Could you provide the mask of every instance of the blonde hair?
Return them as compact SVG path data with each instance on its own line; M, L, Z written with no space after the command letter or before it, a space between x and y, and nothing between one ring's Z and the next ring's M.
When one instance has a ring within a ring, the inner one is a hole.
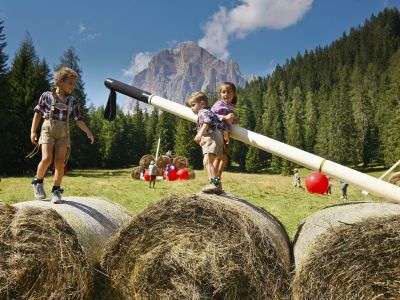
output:
M69 78L71 77L75 79L76 81L79 77L78 74L73 69L66 67L62 67L56 71L55 76L55 81L57 85L59 81L64 81Z
M188 97L187 104L188 105L190 106L193 102L197 103L204 102L206 106L207 104L208 106L208 98L205 93L201 92L196 92L194 93L193 93Z

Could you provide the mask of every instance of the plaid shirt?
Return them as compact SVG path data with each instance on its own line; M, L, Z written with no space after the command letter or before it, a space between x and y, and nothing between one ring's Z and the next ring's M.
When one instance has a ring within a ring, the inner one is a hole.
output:
M196 125L197 132L199 132L203 124L207 124L210 126L209 127L206 134L210 134L216 130L225 130L225 124L221 121L218 118L211 110L210 108L205 107L201 109L200 109L198 113L197 126Z
M41 95L37 105L35 106L34 111L42 114L44 119L50 119L51 109L51 94L54 90L45 92ZM81 115L78 107L78 103L75 97L71 95L66 97L66 101L64 104L68 105L71 100L71 108L70 115L75 121L82 120L82 116ZM52 119L66 121L67 119L67 110L60 110L55 107L53 112ZM55 97L55 103L62 103L58 97Z

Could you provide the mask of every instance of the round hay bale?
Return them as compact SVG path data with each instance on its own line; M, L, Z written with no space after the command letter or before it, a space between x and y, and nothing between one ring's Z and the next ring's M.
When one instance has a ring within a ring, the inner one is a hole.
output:
M190 169L188 169L189 173L189 179L195 179L196 175L194 170Z
M355 203L346 205L335 206L324 209L309 217L301 227L296 235L294 250L296 272L293 282L293 299L400 299L400 208L400 204L384 203Z
M179 169L186 168L189 164L188 159L186 157L182 156L178 156L174 158L173 163L177 169Z
M94 274L87 260L84 250L79 243L75 232L63 218L55 211L51 209L43 209L31 207L26 207L18 209L8 205L0 205L0 299L91 299L91 294Z
M221 196L201 194L179 197L171 197L152 204L140 214L134 217L131 223L120 232L108 245L102 260L101 264L111 281L112 287L123 299L281 299L290 299L290 278L289 271L291 263L288 237L282 225L271 215L241 199L228 195Z
M153 156L149 154L147 154L143 156L142 157L139 162L139 165L146 168L147 169L149 167L150 163L153 159L154 162L155 160Z
M92 265L98 263L103 251L105 245L115 234L122 226L131 221L132 216L121 206L111 202L103 198L95 197L64 197L62 204L53 205L48 201L33 201L21 202L14 205L18 209L25 207L50 208L55 210L61 217L63 217L76 233L79 242L85 251L89 261Z
M132 179L136 180L140 180L140 175L142 171L145 168L142 166L135 166L137 167L133 167L133 169L131 171L131 175Z
M162 169L162 170L166 168L167 166L167 164L171 164L172 162L171 158L165 155L162 155L157 159L156 164L157 168Z
M389 179L389 183L393 184L397 186L400 186L400 172L396 172L391 175Z

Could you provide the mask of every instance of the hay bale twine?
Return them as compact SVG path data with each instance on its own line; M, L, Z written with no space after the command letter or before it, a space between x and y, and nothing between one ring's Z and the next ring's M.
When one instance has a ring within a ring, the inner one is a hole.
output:
M115 234L122 226L131 221L132 216L121 206L99 197L64 197L62 204L53 205L48 201L33 201L21 202L14 205L17 209L25 207L33 207L46 209L50 208L55 210L58 214L66 220L66 221L76 233L79 242L86 252L89 262L93 265L98 263L103 251L105 245Z
M132 179L136 180L140 180L140 175L142 171L145 168L141 166L135 166L137 167L133 167L133 169L131 171L131 175Z
M187 169L189 172L189 179L195 179L196 175L194 170L192 169Z
M294 249L296 272L293 282L293 299L400 299L400 205L389 203L355 203L345 205L335 206L324 209L309 217L296 234Z
M397 186L400 186L400 172L396 172L391 175L389 179L389 183L393 184Z
M172 162L171 158L165 155L162 155L157 159L156 164L156 165L158 169L162 169L162 170L166 168L167 166L167 164L171 164Z
M189 164L188 159L186 157L182 156L178 156L173 159L173 163L177 169L179 169L186 168Z
M167 198L152 204L140 214L134 217L131 223L122 230L108 245L102 260L101 265L111 280L112 287L124 299L288 299L290 295L289 271L291 262L288 237L283 227L273 216L241 199L228 195L221 196L201 194Z
M143 156L142 157L139 162L139 165L146 168L147 169L149 167L150 163L153 159L154 162L154 156L150 155L151 154L147 154Z
M0 299L88 299L92 297L93 272L86 257L84 250L79 243L76 234L69 224L54 210L31 207L23 207L18 209L9 205L0 204Z

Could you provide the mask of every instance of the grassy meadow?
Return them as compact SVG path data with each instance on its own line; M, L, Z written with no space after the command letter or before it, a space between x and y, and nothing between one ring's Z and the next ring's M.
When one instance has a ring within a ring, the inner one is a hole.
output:
M240 197L268 211L278 218L285 226L291 238L293 238L297 228L307 216L319 210L324 207L344 202L372 200L382 201L378 197L361 195L361 189L349 185L348 191L349 201L340 200L341 193L339 180L333 179L332 195L328 196L311 194L304 190L299 189L293 190L293 178L289 176L224 172L223 177L224 191ZM207 176L206 171L196 171L196 179L187 181L161 182L157 181L155 190L148 188L148 182L132 180L130 176L131 168L109 170L74 170L68 173L63 179L64 196L98 196L105 197L123 206L135 215L146 208L149 203L170 195L183 195L197 192L206 184ZM22 201L33 200L33 192L29 177L11 177L0 180L0 202L11 204ZM52 181L52 175L45 179L46 194L50 192ZM377 177L384 173L384 169L375 169L370 175ZM311 171L304 169L300 169L303 186L305 177Z

